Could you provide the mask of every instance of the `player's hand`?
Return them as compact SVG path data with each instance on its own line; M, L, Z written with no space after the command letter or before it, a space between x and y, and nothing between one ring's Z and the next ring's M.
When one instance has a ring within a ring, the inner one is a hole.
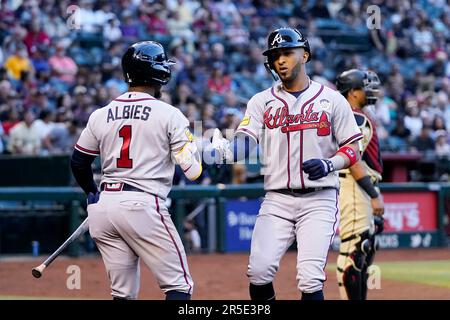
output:
M232 161L233 157L232 153L230 149L230 143L227 139L223 138L222 134L220 130L216 128L213 135L211 145L212 143L212 147L218 154L220 163L224 163L227 161Z
M375 234L379 234L383 232L384 228L384 218L381 216L374 216Z
M371 199L371 204L373 211L373 215L376 216L382 216L384 213L384 203L380 194L379 197Z
M87 197L87 205L94 204L98 202L99 200L100 192L98 192L95 194L94 194L91 192L90 192Z
M302 163L302 170L310 176L308 176L309 180L317 180L326 176L331 172L334 171L333 165L330 160L326 159L311 159L306 161Z

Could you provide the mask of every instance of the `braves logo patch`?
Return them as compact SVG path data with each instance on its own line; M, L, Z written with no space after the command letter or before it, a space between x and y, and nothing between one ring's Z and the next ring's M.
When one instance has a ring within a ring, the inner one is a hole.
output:
M272 47L275 43L278 43L279 44L284 42L285 41L282 37L280 33L278 33L273 40L271 44Z

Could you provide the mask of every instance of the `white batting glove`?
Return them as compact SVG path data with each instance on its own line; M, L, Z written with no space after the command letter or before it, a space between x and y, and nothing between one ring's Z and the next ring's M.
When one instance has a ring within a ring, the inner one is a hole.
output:
M233 161L233 153L230 149L230 143L227 139L223 138L221 131L219 129L215 129L214 132L212 140L212 147L219 155L222 164L223 163L227 162L228 163Z

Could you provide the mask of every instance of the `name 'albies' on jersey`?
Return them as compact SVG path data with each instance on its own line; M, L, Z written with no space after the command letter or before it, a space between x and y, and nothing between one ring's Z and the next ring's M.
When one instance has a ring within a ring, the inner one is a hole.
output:
M79 151L90 155L101 156L102 174L101 183L113 183L124 182L165 199L171 189L175 167L171 157L171 151L179 149L188 142L192 141L192 135L189 130L189 121L177 108L156 99L149 94L137 92L128 92L111 101L108 105L93 112L75 147Z

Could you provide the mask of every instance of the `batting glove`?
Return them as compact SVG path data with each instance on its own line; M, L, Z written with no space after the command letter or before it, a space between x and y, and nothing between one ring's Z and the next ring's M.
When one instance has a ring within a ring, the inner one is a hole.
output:
M311 159L304 162L303 161L302 167L303 171L308 175L309 180L317 180L326 176L331 172L334 171L334 167L331 161L327 159Z
M219 155L220 163L224 163L233 161L233 154L231 150L230 149L230 143L228 139L223 138L221 131L219 129L215 129L214 132L212 140L212 147Z
M91 191L88 195L87 200L87 205L94 204L98 202L99 200L100 192L98 192L94 195Z

